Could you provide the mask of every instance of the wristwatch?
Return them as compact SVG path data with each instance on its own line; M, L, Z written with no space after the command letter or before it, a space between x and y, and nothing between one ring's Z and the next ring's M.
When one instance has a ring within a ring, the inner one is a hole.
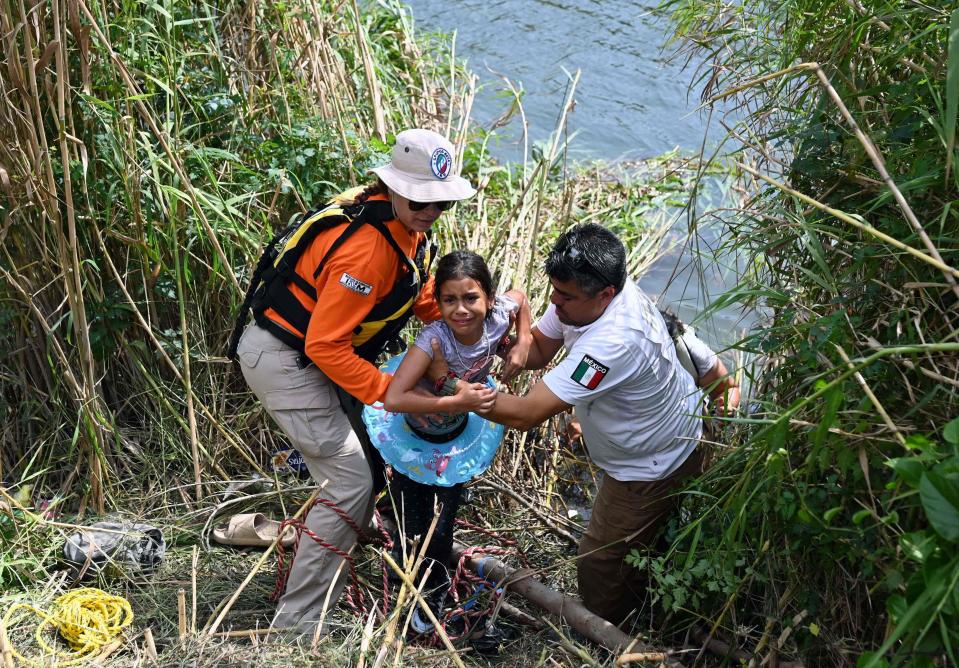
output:
M438 379L437 380L434 385L434 392L440 396L451 396L455 394L457 385L459 378L451 371L444 376Z

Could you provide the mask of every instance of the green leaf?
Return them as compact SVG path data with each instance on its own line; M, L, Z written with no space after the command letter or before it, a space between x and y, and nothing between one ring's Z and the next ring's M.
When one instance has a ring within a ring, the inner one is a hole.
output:
M918 487L921 477L925 470L923 464L915 457L903 457L889 460L887 464L893 468L897 476L907 484L914 489Z
M953 480L933 472L928 472L922 476L919 487L921 502L926 515L933 528L944 538L952 542L959 542L959 485Z
M842 404L844 397L841 386L837 386L825 394L825 410L822 418L811 438L813 445L817 448L821 447L825 440L829 429L834 424L839 408Z
M833 518L842 510L842 506L836 506L826 511L823 515L823 520L826 524L830 523Z
M935 453L935 444L925 437L920 434L913 434L906 437L905 444L908 449L914 450L918 450L923 453Z
M953 150L955 143L955 137L957 117L959 110L959 9L952 12L949 28L946 81L946 102L945 117L943 125L946 135L947 160L946 165L947 173L951 166Z
M898 594L893 594L886 599L886 609L891 619L894 623L904 616L904 615L908 609L908 604L904 597Z
M927 531L918 531L904 534L900 537L899 542L901 548L906 556L920 563L925 562L928 557L935 551L936 544L935 534Z
M856 668L888 668L889 664L887 660L878 652L868 652L861 655L857 661Z
M868 518L872 516L872 511L868 509L864 509L859 511L852 516L852 520L855 525L859 525Z
M949 443L953 445L959 445L959 416L948 423L946 425L943 430L943 438Z

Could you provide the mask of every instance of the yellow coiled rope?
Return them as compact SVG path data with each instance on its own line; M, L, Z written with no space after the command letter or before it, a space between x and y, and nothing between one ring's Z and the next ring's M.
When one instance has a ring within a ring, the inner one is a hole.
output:
M13 655L23 663L34 666L66 666L78 664L113 640L127 626L133 622L133 613L129 602L123 597L112 595L95 588L83 588L70 591L60 596L53 603L49 613L28 604L14 603L4 615L4 627L9 631L11 624L18 624L25 615L14 618L16 610L25 610L34 614L42 619L35 632L35 639L47 658L42 661L32 660L22 655L9 643ZM50 645L44 637L44 631L48 625L54 627L69 644L73 652L64 652ZM52 664L48 658L51 654L55 659Z

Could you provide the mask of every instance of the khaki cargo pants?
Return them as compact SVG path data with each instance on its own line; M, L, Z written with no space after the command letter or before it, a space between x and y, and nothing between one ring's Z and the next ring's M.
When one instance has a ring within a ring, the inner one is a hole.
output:
M605 475L594 503L588 529L579 543L577 566L578 589L584 604L591 612L617 625L621 624L646 598L647 574L624 561L632 548L641 550L651 547L659 531L679 504L681 496L675 494L686 477L701 474L704 469L704 449L701 443L674 473L662 480L623 482Z
M252 322L244 332L238 347L238 359L245 380L268 413L302 455L313 479L318 483L327 482L320 496L330 500L351 516L361 528L367 526L372 516L372 480L370 467L362 445L337 397L337 388L322 371L313 365L299 369L298 353ZM295 627L305 633L315 633L326 604L327 614L335 607L349 576L348 566L341 558L304 535L300 542L287 584L273 621L274 627ZM305 518L307 527L330 543L347 552L356 544L356 532L331 510L323 505L316 505Z

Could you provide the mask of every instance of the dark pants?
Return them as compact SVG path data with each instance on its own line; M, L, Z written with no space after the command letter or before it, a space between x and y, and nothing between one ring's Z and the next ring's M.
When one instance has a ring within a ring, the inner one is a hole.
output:
M424 562L424 567L433 565L425 589L447 589L450 582L449 566L452 554L455 519L460 506L463 486L459 484L449 487L427 485L416 482L394 470L390 483L390 490L397 522L411 541L414 536L420 536L419 546L425 538L434 516L434 506L440 507L440 515L424 556L434 563Z
M578 587L585 606L592 612L614 624L621 624L642 602L646 595L647 574L624 561L632 548L642 550L651 547L659 531L677 507L680 499L675 493L685 478L703 473L703 449L698 446L677 471L663 480L622 482L605 475L595 502L588 528L579 545L577 565Z

